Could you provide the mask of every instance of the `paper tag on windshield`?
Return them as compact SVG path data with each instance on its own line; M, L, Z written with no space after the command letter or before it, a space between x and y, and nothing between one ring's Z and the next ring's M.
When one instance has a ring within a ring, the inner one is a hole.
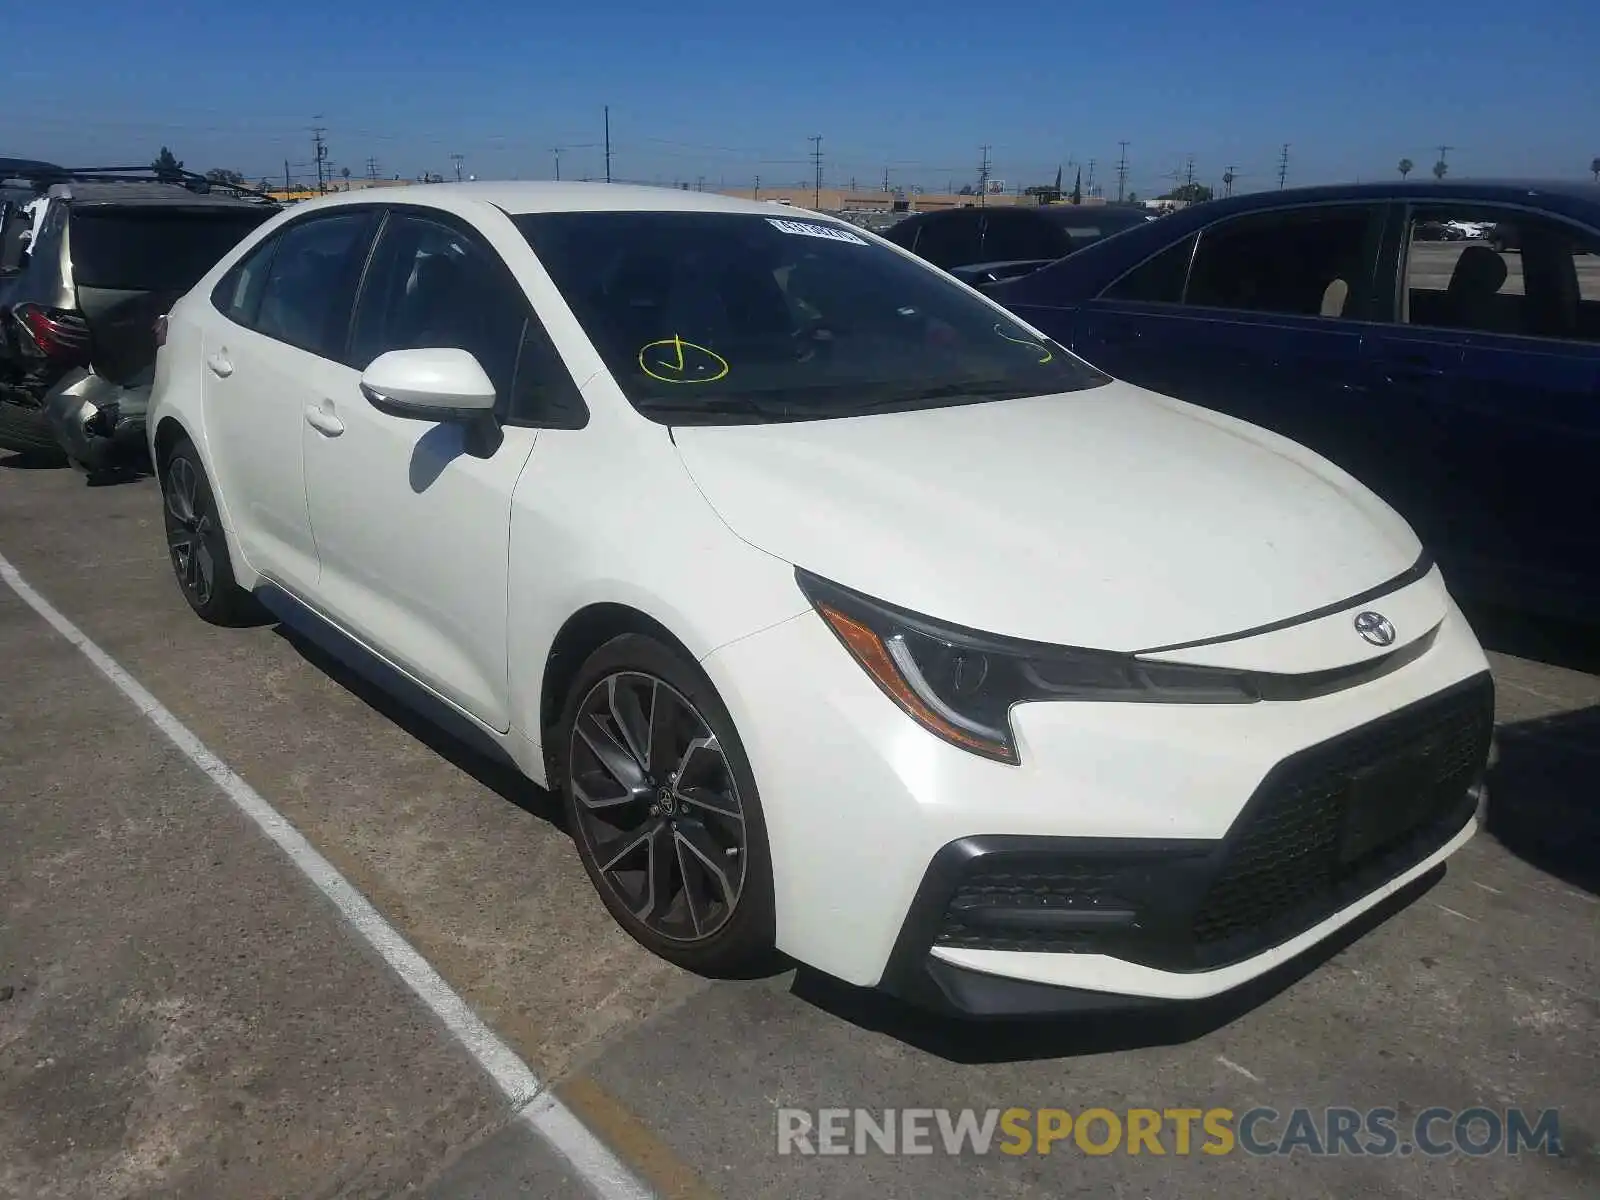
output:
M767 218L768 223L782 232L795 235L814 237L866 246L867 242L850 231L836 227L776 218Z

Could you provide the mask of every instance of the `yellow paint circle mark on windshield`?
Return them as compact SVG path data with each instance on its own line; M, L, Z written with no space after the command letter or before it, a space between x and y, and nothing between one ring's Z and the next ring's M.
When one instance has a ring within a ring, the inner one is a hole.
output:
M637 357L641 370L652 379L671 384L704 384L718 381L729 374L730 368L728 362L713 350L684 340L675 336L645 344Z
M996 323L994 327L995 332L1005 340L1020 345L1041 351L1044 356L1037 361L1042 365L1052 360L1053 354L1048 348L1034 341L1016 338L1007 334L1000 323Z

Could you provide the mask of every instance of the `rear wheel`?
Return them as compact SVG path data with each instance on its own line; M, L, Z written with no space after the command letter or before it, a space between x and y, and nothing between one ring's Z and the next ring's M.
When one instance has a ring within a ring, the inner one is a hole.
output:
M200 618L217 625L248 624L260 612L251 595L236 584L216 501L193 443L182 441L175 447L161 472L164 520L171 561L180 587L187 602Z
M646 948L685 968L710 975L744 975L770 965L775 926L770 857L755 781L728 713L708 679L692 661L653 638L630 633L605 644L580 668L555 738L562 755L557 774L574 840L587 873L613 917Z

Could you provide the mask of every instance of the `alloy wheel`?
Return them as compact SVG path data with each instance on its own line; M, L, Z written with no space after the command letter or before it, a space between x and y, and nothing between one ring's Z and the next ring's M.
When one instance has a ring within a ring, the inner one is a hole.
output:
M592 687L579 705L570 735L569 771L579 836L603 885L637 920L661 937L688 944L709 939L725 926L737 906L744 883L748 853L745 819L733 771L715 733L690 701L667 683L645 672L623 671L607 675Z
M201 497L198 472L190 460L180 455L172 460L166 473L165 486L166 524L169 549L179 581L200 606L209 602L214 588L216 564L212 548L214 519Z

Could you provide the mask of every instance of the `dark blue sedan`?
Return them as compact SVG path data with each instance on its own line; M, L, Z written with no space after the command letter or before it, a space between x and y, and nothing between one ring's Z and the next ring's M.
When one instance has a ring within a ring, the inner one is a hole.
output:
M986 288L988 294L1114 376L1274 429L1319 451L1371 486L1408 517L1463 594L1548 613L1600 620L1600 186L1586 183L1451 182L1320 187L1255 194L1205 203L1105 239L1030 275ZM1446 222L1486 236L1441 241L1430 233Z

